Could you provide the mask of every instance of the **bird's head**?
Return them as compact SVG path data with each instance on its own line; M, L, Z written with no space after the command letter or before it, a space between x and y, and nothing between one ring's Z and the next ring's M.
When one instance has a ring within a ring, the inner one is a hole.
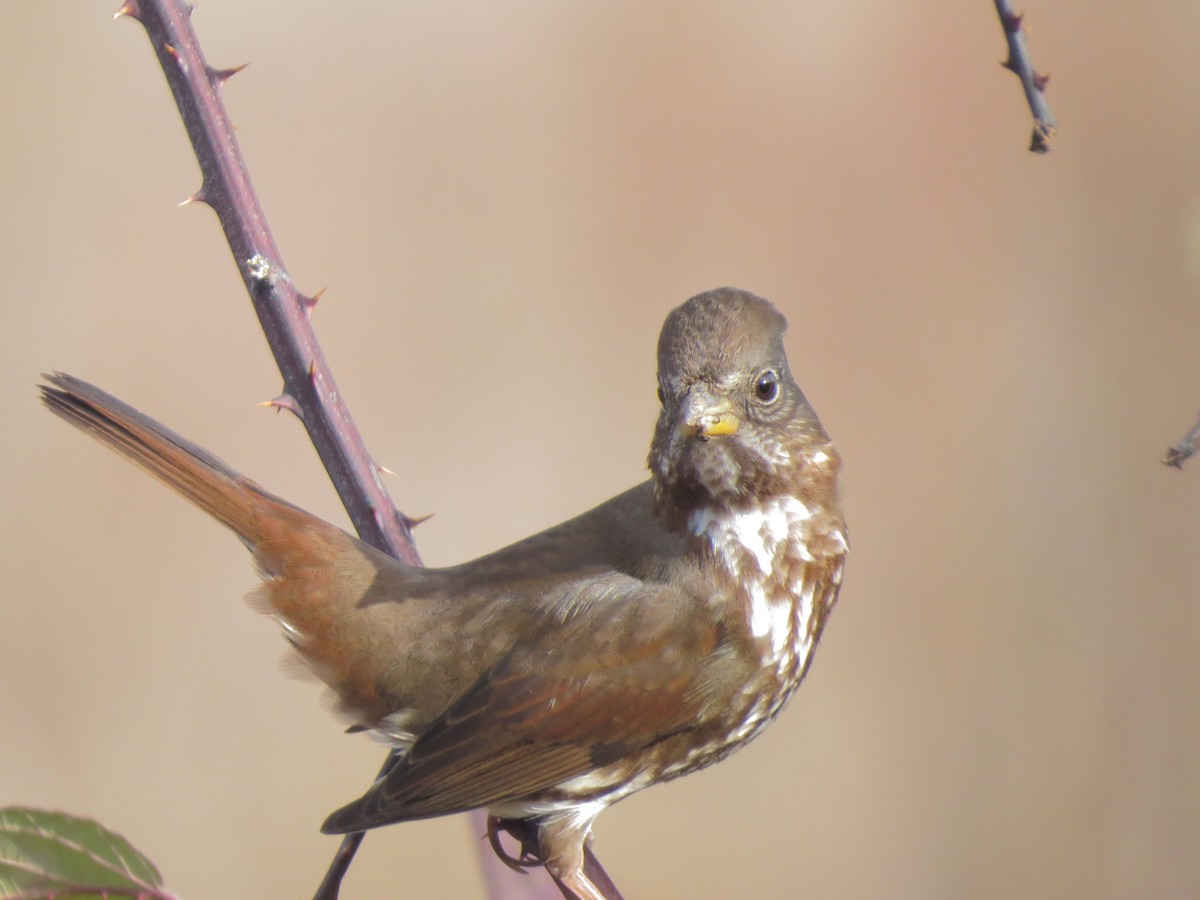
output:
M658 344L658 383L662 405L648 461L654 477L657 510L669 527L676 527L699 508L734 508L791 492L809 457L829 441L810 405L791 375L782 341L787 321L769 302L746 291L726 287L695 296L668 314Z

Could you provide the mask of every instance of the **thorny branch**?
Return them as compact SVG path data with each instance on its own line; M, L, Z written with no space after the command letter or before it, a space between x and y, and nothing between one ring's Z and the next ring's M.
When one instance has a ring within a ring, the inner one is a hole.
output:
M1049 151L1049 140L1056 132L1058 125L1046 99L1045 89L1050 77L1035 71L1028 50L1026 36L1022 25L1023 15L1014 12L1010 0L994 0L1008 47L1008 58L1001 64L1019 77L1034 123L1029 149L1033 152L1044 153Z
M207 65L189 23L190 10L179 0L129 0L118 13L143 23L175 99L202 171L202 187L188 200L210 204L217 215L284 380L283 391L269 404L294 413L303 423L353 523L364 540L410 564L420 563L411 535L412 521L397 513L347 409L309 321L318 298L300 295L289 276L252 186L219 93L220 86L242 67L220 70Z
M310 323L311 314L319 296L305 296L295 288L266 222L220 96L220 87L242 68L216 69L206 63L190 23L191 8L181 0L127 0L114 17L134 18L144 26L173 95L202 172L202 187L188 200L206 203L215 210L285 383L280 394L266 404L293 413L302 421L361 539L411 565L421 565L410 531L416 522L398 511L380 481L379 468L372 460L343 400ZM315 896L316 900L334 900L363 835L347 835ZM589 848L585 865L589 876L613 900L621 898ZM526 822L512 831L528 847L536 846ZM384 771L397 759L394 751L384 765Z

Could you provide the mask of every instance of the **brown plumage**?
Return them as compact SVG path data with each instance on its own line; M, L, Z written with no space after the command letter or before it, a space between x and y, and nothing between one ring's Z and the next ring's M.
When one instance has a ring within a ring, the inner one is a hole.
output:
M650 453L651 480L568 522L472 562L443 569L411 568L272 495L180 436L83 381L64 375L51 376L42 398L51 410L124 454L230 527L249 546L265 582L253 595L257 606L277 619L302 658L336 693L341 711L357 726L380 732L405 752L399 762L358 800L330 815L324 830L341 833L483 807L503 818L537 818L541 827L541 854L553 872L582 899L600 896L582 872L582 846L599 811L633 791L713 763L753 738L781 709L804 675L840 585L846 541L837 493L838 456L789 371L782 343L785 320L769 303L746 292L724 289L697 296L669 314L659 342L659 389L662 406Z

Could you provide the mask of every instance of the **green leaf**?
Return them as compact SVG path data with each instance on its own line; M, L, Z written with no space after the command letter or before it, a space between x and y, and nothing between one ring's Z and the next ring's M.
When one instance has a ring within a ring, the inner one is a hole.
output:
M21 807L0 808L0 900L109 900L126 897L142 900L175 900L163 887L161 877L156 867L123 838L93 821L65 814Z

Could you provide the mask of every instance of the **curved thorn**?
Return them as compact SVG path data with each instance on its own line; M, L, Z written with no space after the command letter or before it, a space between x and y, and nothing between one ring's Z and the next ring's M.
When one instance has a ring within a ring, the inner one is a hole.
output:
M299 299L302 309L311 316L312 311L324 295L326 288L322 288L310 296L300 294Z
M194 193L178 203L177 207L183 207L198 203L208 204L209 202L206 196L203 187Z
M140 22L140 10L136 0L127 0L113 15L113 20L124 17L128 17Z
M218 69L208 66L208 72L209 78L219 85L223 85L227 81L233 76L245 69L250 63L245 63L224 69Z
M293 396L285 392L272 399L256 404L261 407L271 407L281 410L287 410L302 420L304 419L303 411L299 404Z

